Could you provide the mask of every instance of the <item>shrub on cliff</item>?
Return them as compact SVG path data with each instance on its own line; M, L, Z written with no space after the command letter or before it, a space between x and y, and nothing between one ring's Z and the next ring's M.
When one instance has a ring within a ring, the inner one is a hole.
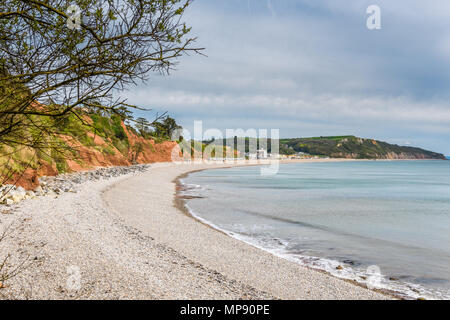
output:
M138 108L117 97L120 91L129 86L148 79L153 72L168 74L179 57L188 52L199 52L200 48L193 47L196 38L190 37L190 28L183 22L182 17L191 0L128 0L120 1L98 0L74 0L68 5L66 1L9 0L0 2L0 144L16 150L23 148L49 154L47 150L65 146L60 140L53 137L68 131L63 128L75 121L85 124L85 112L126 117L129 109ZM115 144L123 151L126 146L126 136L115 118L111 118ZM7 158L11 149L0 155ZM83 139L82 133L76 138Z

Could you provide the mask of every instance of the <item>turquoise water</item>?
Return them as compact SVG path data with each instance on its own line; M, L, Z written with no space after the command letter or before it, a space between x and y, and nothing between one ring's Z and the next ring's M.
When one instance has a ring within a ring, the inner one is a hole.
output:
M196 172L182 181L189 187L187 192L202 197L187 201L187 205L194 215L240 239L294 261L328 271L338 276L364 282L369 279L372 286L399 291L410 297L441 298L450 298L450 161L365 161L359 162L299 163L280 165L280 172L272 177L260 176L260 167L244 167ZM381 275L373 278L373 266L379 269Z

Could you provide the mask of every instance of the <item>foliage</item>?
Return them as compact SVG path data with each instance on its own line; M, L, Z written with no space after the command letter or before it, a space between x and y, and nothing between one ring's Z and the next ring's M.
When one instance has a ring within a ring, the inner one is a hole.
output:
M145 138L152 138L158 141L171 140L173 135L175 131L182 128L182 127L177 124L176 120L164 114L150 123L147 119L141 117L135 120L135 129L139 135Z
M122 118L118 115L112 115L111 117L107 117L96 114L89 115L93 122L92 126L94 129L94 133L98 135L108 141L111 141L112 145L120 151L124 155L128 154L128 150L130 145L128 138L122 125Z
M201 48L192 47L196 39L189 36L191 30L181 19L191 0L75 0L71 1L9 0L0 2L0 145L7 145L16 148L20 145L37 150L58 147L47 145L55 139L49 138L71 129L64 129L67 123L74 125L75 119L84 124L82 115L86 112L104 115L116 114L123 120L129 120L131 108L138 108L117 97L124 88L146 80L154 73L169 74L179 57L188 52L200 52ZM79 28L68 28L73 17L68 11L69 5L76 5L80 8L82 17ZM125 135L115 121L110 127L114 131L115 143L123 142ZM81 132L78 138L82 139Z
M154 130L154 135L157 137L163 137L169 139L171 139L173 135L176 130L181 129L181 126L178 125L174 119L168 116L161 121L158 121L153 124Z
M442 159L443 155L433 152L425 150L419 148L400 146L376 140L359 138L354 136L338 136L334 137L320 137L308 138L284 139L279 142L286 147L291 148L296 152L302 152L314 155L328 156L334 158L346 157L364 159L384 159L397 156L412 158L421 158Z
M291 139L280 139L278 142L280 155L293 155L300 152L312 155L336 158L382 159L396 157L405 158L444 159L444 155L418 148L399 146L371 139L364 139L353 136L334 136L324 137L299 138ZM242 153L254 152L256 150L250 150L251 145L257 148L263 148L267 149L268 153L272 153L273 140L269 138L263 143L261 139L245 137L234 137L234 139L207 141L203 141L206 143L212 143L218 145L226 145L234 150L239 146L244 146L244 150L238 150Z
M150 128L151 124L147 119L141 117L136 119L135 124L137 131L141 136L146 137L150 136L151 134L152 133Z

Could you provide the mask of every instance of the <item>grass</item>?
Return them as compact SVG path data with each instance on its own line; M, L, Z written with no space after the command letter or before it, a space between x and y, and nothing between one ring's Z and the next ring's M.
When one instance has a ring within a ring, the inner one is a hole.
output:
M115 148L120 151L123 155L127 155L130 147L129 141L125 131L122 126L122 121L120 117L116 115L111 116L111 118L105 117L97 114L93 114L89 116L92 119L94 132L104 139L106 141L110 141Z
M36 122L50 129L54 133L46 135L42 142L42 147L34 149L30 148L23 148L20 143L0 146L0 177L14 173L21 173L27 168L37 169L44 163L55 166L59 173L65 173L70 169L67 163L67 159L73 160L83 166L83 161L76 146L80 144L86 148L96 150L106 156L113 156L119 153L128 160L133 161L130 157L136 158L143 149L148 146L152 151L157 152L150 142L144 146L136 144L132 145L129 140L123 124L122 119L119 115L105 115L80 112L79 115L83 121L76 115L70 114L58 119L53 119L48 117L32 116L30 121ZM42 133L33 127L25 125L18 136L23 137L23 141L30 141ZM158 144L169 140L163 137L149 137ZM103 139L105 144L96 145L94 135ZM132 132L136 131L128 128Z
M46 137L44 143L46 147L38 149L27 148L20 145L0 145L0 177L11 173L21 173L27 168L37 169L44 162L55 165L59 173L66 173L69 169L66 159L73 159L82 164L82 160L78 159L78 151L72 147L72 143L67 141L71 138L77 143L89 148L93 148L106 155L116 155L116 149L120 151L124 156L128 156L130 145L127 135L122 126L121 118L117 116L108 117L95 114L91 115L86 119L88 123L84 123L76 116L72 114L56 120L43 117L34 117L32 121L39 121L55 131L57 134ZM105 139L106 145L96 146L93 136L88 133L93 133ZM24 129L24 136L32 137L37 134L33 128L26 131Z
M356 137L352 135L348 135L346 136L324 136L316 137L304 138L302 139L309 140L318 140L322 139L331 140L339 141L345 139L349 139L356 138Z

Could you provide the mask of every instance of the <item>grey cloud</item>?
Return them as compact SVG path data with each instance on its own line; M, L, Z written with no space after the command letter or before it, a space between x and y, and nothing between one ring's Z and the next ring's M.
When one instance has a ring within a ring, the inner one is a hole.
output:
M442 0L432 2L399 0L395 1L289 0L255 1L238 1L196 0L186 17L199 39L198 45L206 47L207 58L199 56L183 57L175 72L168 77L154 76L150 82L126 93L131 103L171 112L187 128L192 127L192 120L204 120L210 127L233 128L238 125L243 128L280 128L282 137L322 134L352 134L383 139L394 142L410 143L450 154L450 144L445 137L449 137L450 114L448 85L450 81L450 3ZM370 31L365 28L365 8L374 2L382 8L382 31Z

